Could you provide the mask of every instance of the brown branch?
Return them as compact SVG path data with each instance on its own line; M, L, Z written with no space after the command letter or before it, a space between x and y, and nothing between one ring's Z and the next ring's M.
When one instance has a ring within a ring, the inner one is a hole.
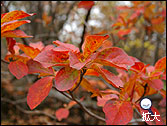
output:
M67 93L57 90L56 87L53 86L53 90L54 89L62 94L71 100L75 101L81 108L81 109L87 113L89 115L95 118L104 122L105 122L105 119L95 114L88 110L85 106L81 104L80 100L74 98L74 97L71 91L69 91L69 92L71 96L70 97Z
M8 62L3 59L1 59L1 63L2 62L6 64L9 64L9 62Z
M26 114L42 114L49 117L54 120L56 120L56 117L48 113L41 111L37 110L33 111L29 111L22 108L18 105L17 106L17 102L11 100L6 98L1 97L1 101L4 102L10 103L11 104L15 106L16 106L17 109L22 112Z
M105 122L105 119L95 114L90 111L83 105L82 105L80 101L76 99L75 98L70 90L69 92L73 100L80 106L83 111L84 111L89 115L95 118L104 122Z
M90 15L91 9L91 7L88 11L86 16L84 25L82 34L81 38L81 42L79 46L80 52L82 52L82 46L84 42L84 36L86 32L86 25L88 21Z

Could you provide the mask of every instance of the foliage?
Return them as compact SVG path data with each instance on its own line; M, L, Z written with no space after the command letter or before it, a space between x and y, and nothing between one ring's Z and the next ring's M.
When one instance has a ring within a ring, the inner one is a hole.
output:
M92 97L97 97L97 105L103 107L103 111L105 114L105 120L107 125L125 125L132 121L134 109L137 109L142 115L142 111L139 106L139 100L144 96L160 93L165 99L166 95L166 91L164 89L164 80L166 80L166 56L159 59L153 67L149 64L145 64L134 57L130 56L122 49L118 47L107 46L107 39L111 37L108 35L86 35L82 47L82 52L79 51L80 49L74 45L61 42L57 40L46 46L41 42L35 43L30 43L27 45L16 42L15 38L20 37L18 38L33 37L26 35L22 30L14 30L18 27L26 23L31 23L27 20L18 21L28 16L32 16L35 14L28 14L22 11L13 11L1 15L1 36L6 37L7 43L7 48L8 52L5 58L6 61L10 62L8 66L10 72L18 79L20 79L29 74L37 74L39 79L29 88L27 99L27 103L31 110L35 109L48 95L52 87L61 92L66 92L73 98L72 92L80 85L87 91L92 93ZM155 6L150 4L148 1L143 4L140 2L134 2L133 7L117 8L119 10L127 10L125 14L120 13L116 23L111 26L118 30L117 34L120 39L126 39L125 36L129 34L135 27L138 16L142 15L152 26L144 28L149 33L154 31L160 34L164 33L164 25L165 15L160 12L154 13ZM100 76L115 89L101 90L94 87L84 75L90 76ZM64 108L58 109L55 114L59 121L69 116L69 109L77 103L76 101L72 101ZM79 8L84 8L88 10L95 4L91 1L87 3L83 1L78 4ZM119 75L116 75L103 67L105 66L113 67L118 71ZM128 10L131 10L132 8L134 12L128 17ZM151 111L159 113L157 109L153 107ZM153 122L156 124L164 124L161 118L161 122ZM153 12L153 16L149 13ZM22 53L19 53L21 49ZM157 15L161 14L161 16Z

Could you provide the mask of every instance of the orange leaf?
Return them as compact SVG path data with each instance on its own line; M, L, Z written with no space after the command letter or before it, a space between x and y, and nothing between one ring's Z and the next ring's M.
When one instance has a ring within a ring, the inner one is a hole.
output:
M109 38L109 36L107 35L103 36L93 35L88 35L85 39L84 44L82 46L83 54L86 59L89 55L90 55L100 47L104 41L105 40Z
M52 83L53 77L45 77L35 82L29 89L27 97L27 103L31 110L37 107L48 95L52 87Z
M131 102L121 101L114 101L110 100L104 105L103 110L105 114L106 122L107 125L124 125L128 124L128 122L132 120L133 114L133 109L131 104L129 103Z
M9 69L12 74L18 79L20 79L24 76L28 74L28 67L26 66L27 65L20 61L13 61L15 62L10 62L10 64L8 66Z
M79 76L79 71L77 70L67 66L68 67L64 67L60 69L57 73L55 77L55 85L58 90L62 91L66 91L73 87L73 86L77 81L80 75Z
M39 49L35 49L32 47L19 43L17 44L24 53L29 56L33 59L40 53Z
M104 79L115 87L117 88L122 87L123 87L123 83L120 79L120 78L115 75L107 70L99 67L97 64L94 64L90 67L92 68L98 72L100 75L101 73L101 75Z
M16 10L14 11L10 11L12 12L7 13L1 17L1 23L7 22L15 20L21 19L26 17L36 15L34 14L30 14L23 12L25 11L20 11Z
M5 33L3 32L14 30L18 27L26 23L30 23L30 21L29 20L25 20L19 21L15 20L10 22L4 23L1 25L1 34Z
M88 69L85 74L86 75L95 76L99 77L99 73L93 69Z
M67 118L69 115L69 110L65 108L60 108L56 111L55 115L56 113L56 118L60 121L63 119Z
M165 70L166 72L166 56L162 58L157 61L155 65L155 70L157 71L161 71Z
M94 1L81 1L80 3L79 1L78 8L84 8L88 10L91 8L92 8L93 4L94 6Z
M121 69L128 70L128 66L129 67L134 65L134 61L121 49L117 47L111 47L113 48L106 49L98 53L98 54L95 60L93 61L104 65L106 65L119 68Z
M1 37L12 37L23 38L27 38L32 37L34 36L29 36L24 33L23 31L19 30L15 30L13 31L7 31L2 34Z
M81 82L81 86L87 90L87 91L92 92L94 96L101 96L100 92L98 92L100 91L96 89L88 82L90 81L87 81L84 77Z

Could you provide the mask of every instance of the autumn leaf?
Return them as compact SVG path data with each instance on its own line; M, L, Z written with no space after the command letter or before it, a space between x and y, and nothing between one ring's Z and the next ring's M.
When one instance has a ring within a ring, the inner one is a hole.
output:
M68 118L69 114L69 110L65 108L58 108L60 109L56 110L55 114L57 119L59 120L57 121L62 121L60 120L64 119Z
M22 31L20 30L16 30L12 31L7 31L2 34L1 37L10 37L15 38L13 37L20 38L27 38L32 37L34 36L29 36Z
M133 109L131 103L126 101L120 101L108 100L110 101L106 101L108 102L104 105L103 110L105 114L106 124L109 125L124 125L128 124L128 122L132 120L133 114Z
M84 8L88 10L91 8L92 8L93 4L94 6L94 1L81 1L80 3L79 1L78 8Z
M121 38L125 35L129 34L131 31L131 29L122 29L118 31L118 36Z
M10 72L18 79L20 79L24 76L28 74L28 67L26 66L27 65L20 61L13 61L15 62L10 62L10 64L8 66Z
M21 19L26 17L36 15L34 14L30 14L23 12L25 11L20 11L17 10L13 11L12 11L8 13L4 13L6 14L2 16L1 19L1 23L7 22L15 20Z
M70 66L71 67L78 70L82 69L87 63L91 61L91 59L89 58L87 59L83 62L80 61L75 53L71 52L69 52L69 56Z
M113 48L109 48L102 51L98 53L98 54L95 60L94 59L95 64L96 62L101 64L104 65L110 66L126 70L126 72L129 68L130 67L134 65L134 61L121 49L117 47L111 47Z
M77 81L80 75L78 70L72 68L68 66L66 67L64 67L60 69L57 73L55 77L55 87L60 91L66 91L73 87L73 86Z
M71 44L61 42L57 40L52 42L58 46L59 47L54 49L56 52L56 49L60 49L59 50L61 49L65 51L71 51L75 53L79 53L80 52L78 47L75 46Z
M31 57L33 60L40 52L40 50L39 49L35 49L32 47L19 43L17 44L20 48L26 55Z
M68 64L68 61L67 61L69 57L68 52L69 51L54 51L52 46L48 46L44 48L42 52L37 55L34 59L36 61L40 62L45 68L48 67L59 65L61 66L62 65L64 66Z
M157 71L161 71L165 70L166 72L166 56L162 58L157 61L155 65L155 70Z
M83 78L80 85L85 89L90 92L93 93L93 96L101 96L101 95L98 89L95 89L95 87L89 83L89 81L84 78Z
M92 68L98 72L104 79L115 87L117 88L122 87L123 87L123 83L120 79L120 78L115 75L107 70L99 67L97 64L92 64L91 68Z
M87 69L86 73L83 75L95 76L99 77L99 73L93 69Z
M7 39L7 44L8 50L11 54L15 54L14 45L16 44L16 40L12 38L8 38L7 36L6 41Z
M164 84L162 80L158 79L153 79L148 81L149 86L159 91L160 90L164 87Z
M33 37L31 36L26 35L23 31L19 30L14 30L18 27L26 23L31 23L29 22L31 21L27 20L18 21L18 19L24 18L29 16L33 16L35 14L28 14L22 11L21 11L15 10L17 11L12 11L1 15L1 37L20 37L24 38L29 37Z
M109 35L102 36L94 35L90 35L86 36L86 37L84 41L84 44L82 46L83 54L85 58L86 58L100 47L104 41L105 40L109 38Z
M97 96L97 105L103 107L108 100L114 99L118 99L118 96L115 94L107 94L109 95L105 95L101 97Z
M54 73L53 69L51 67L47 68L45 68L38 62L31 59L31 61L30 59L27 63L28 68L28 72L29 74L36 73L45 74L45 76L48 75L53 75Z
M35 49L39 49L41 52L44 47L44 45L40 40L39 42L33 43L29 43L29 46L33 47Z
M37 107L48 95L52 87L52 81L54 77L45 77L41 79L40 79L33 84L29 89L27 97L27 103L31 110Z

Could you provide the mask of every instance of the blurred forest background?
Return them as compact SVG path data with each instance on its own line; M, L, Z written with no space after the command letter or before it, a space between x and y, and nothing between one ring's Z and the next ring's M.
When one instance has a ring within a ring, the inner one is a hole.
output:
M32 38L24 39L16 38L16 41L26 44L33 42L37 42L41 41L46 45L51 44L54 40L58 40L67 43L73 44L81 48L85 35L94 34L103 35L107 34L111 36L108 40L109 46L115 46L124 49L127 54L135 57L146 64L154 65L156 61L162 57L166 56L166 1L139 1L135 2L125 1L99 1L95 2L94 6L88 10L83 8L78 8L79 1L1 1L1 14L15 10L21 10L30 13L37 13L33 16L25 19L31 20L31 23L22 26L19 28L29 35L35 36ZM57 92L51 91L49 95L34 111L30 111L27 105L26 100L28 89L34 82L37 76L29 75L19 80L17 80L9 71L7 66L8 65L1 61L1 124L7 124L11 125L15 124L19 125L20 124L42 124L61 124L59 125L68 124L90 124L97 125L105 123L91 117L85 113L76 105L70 110L70 114L68 118L61 121L58 121L55 116L55 111L64 105L69 103L69 100ZM83 104L93 112L104 117L104 113L102 112L102 108L96 105L96 98L90 99L91 94L79 88L75 93L78 98L85 96ZM3 59L7 52L6 45L6 41L3 37L1 40L1 58ZM90 78L91 83L95 85L98 83L99 88L104 89L107 88L102 83L104 81L97 78ZM166 117L166 105L163 107L156 106L164 118ZM158 104L162 98L156 95L153 100ZM144 124L144 122L131 121L131 124Z

